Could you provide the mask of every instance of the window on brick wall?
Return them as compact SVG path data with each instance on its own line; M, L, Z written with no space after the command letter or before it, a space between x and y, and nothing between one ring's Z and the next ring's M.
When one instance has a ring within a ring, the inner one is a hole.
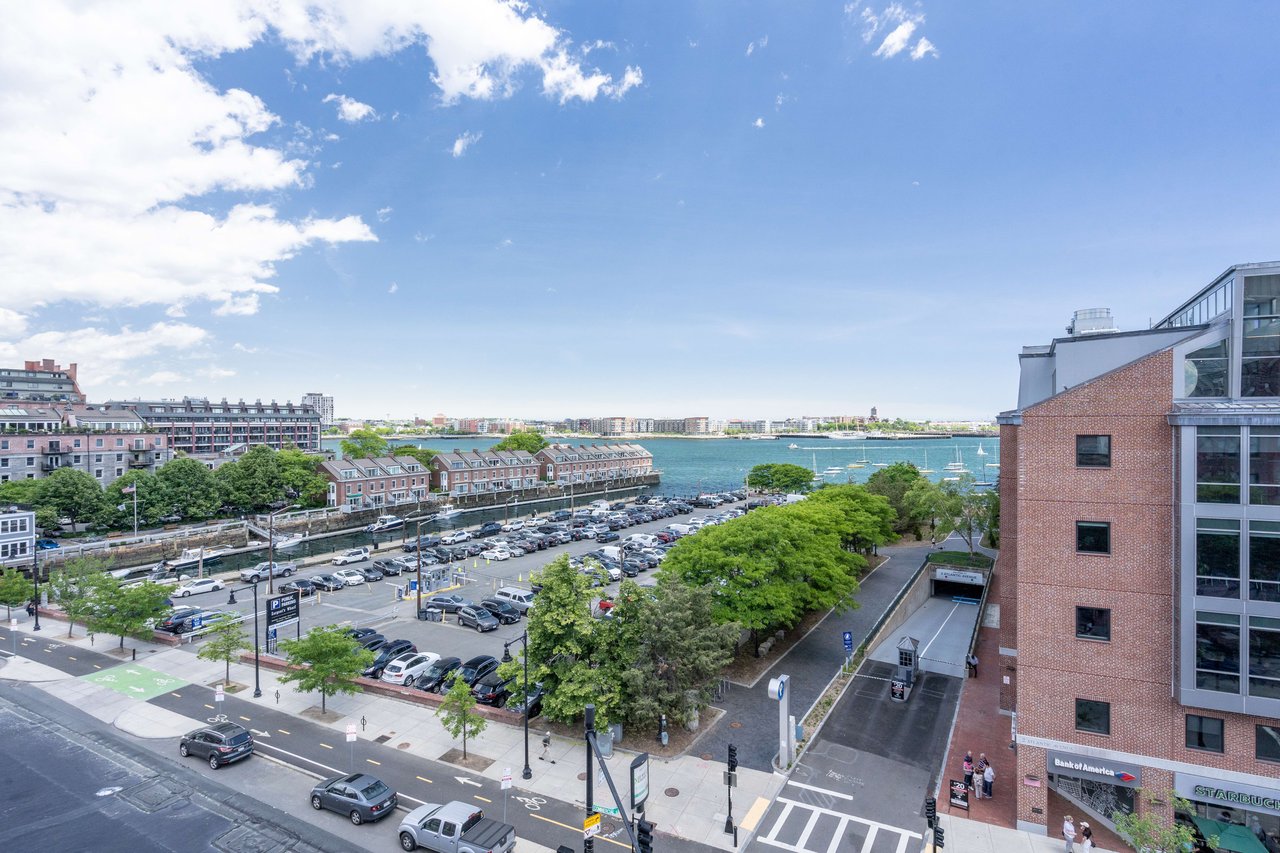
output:
M1274 726L1256 725L1256 736L1255 755L1259 760L1280 762L1280 727Z
M1076 435L1076 466L1081 467L1088 467L1107 468L1111 467L1111 435Z
M1192 749L1220 753L1224 752L1224 723L1223 719L1191 714L1187 714L1185 720L1185 744L1188 749Z
M1107 608L1076 606L1076 637L1082 639L1111 640L1111 611Z
M1079 699L1075 699L1076 730L1080 731L1106 735L1110 735L1110 703L1095 700Z
M1203 503L1226 503L1235 504L1240 502L1241 437L1239 427L1198 427L1196 433L1196 501Z
M1201 596L1225 598L1238 598L1240 585L1240 521L1232 519L1220 519L1198 518L1196 522L1196 594Z
M1076 521L1076 551L1083 553L1110 554L1110 523L1104 522Z

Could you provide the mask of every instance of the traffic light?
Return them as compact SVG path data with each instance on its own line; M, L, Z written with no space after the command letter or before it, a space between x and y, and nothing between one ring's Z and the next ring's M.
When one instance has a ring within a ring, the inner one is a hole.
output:
M936 822L936 799L932 797L928 797L925 801L925 814L928 826L932 828Z
M636 837L639 853L652 853L652 847L654 824L642 818L636 821Z
M735 772L738 766L737 749L734 744L728 744L728 770L731 772Z
M944 832L942 826L934 826L934 846L935 850L939 850L943 849L945 845L944 838Z

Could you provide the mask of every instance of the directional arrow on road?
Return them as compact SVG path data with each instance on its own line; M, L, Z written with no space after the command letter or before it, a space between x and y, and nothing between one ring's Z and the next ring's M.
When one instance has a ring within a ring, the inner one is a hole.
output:
M269 732L250 729L255 736L262 738L269 738L270 736Z
M466 785L472 785L478 787L482 787L481 784L467 777L457 776L459 777L453 777L460 783Z
M132 691L142 693L140 692L145 692L142 688L134 686L130 686L129 689Z

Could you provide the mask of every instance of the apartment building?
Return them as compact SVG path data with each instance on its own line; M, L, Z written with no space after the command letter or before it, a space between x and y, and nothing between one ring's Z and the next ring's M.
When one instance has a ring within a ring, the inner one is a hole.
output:
M74 362L64 369L49 358L38 361L25 361L23 369L9 368L0 369L0 403L8 404L17 401L37 403L84 403L85 397L77 383L77 366Z
M36 536L35 512L24 507L7 506L0 509L0 565L9 566L20 566L32 563L34 559Z
M473 450L441 453L431 459L432 485L434 489L456 496L490 493L535 488L539 485L540 464L537 458L525 451L484 451Z
M1280 263L1234 265L1149 329L1119 332L1105 309L1077 312L1066 337L1021 351L1018 408L1000 415L1001 551L999 561L1003 710L1013 715L1017 771L1009 781L1021 828L1057 833L1045 824L1050 790L1071 801L1075 812L1108 825L1114 811L1153 810L1170 819L1169 790L1192 802L1191 814L1180 815L1206 833L1236 825L1259 840L1259 849L1280 850L1280 453Z
M321 466L321 472L329 481L327 506L355 509L372 509L429 500L431 472L414 457L396 456L371 459L342 459L325 461Z
M185 397L171 400L121 400L108 402L106 406L135 412L149 428L163 434L172 450L203 458L217 457L230 449L242 446L265 445L278 451L293 446L308 452L320 452L321 416L314 408L301 404L256 401L252 403Z
M11 405L0 412L0 482L41 478L61 468L71 468L87 472L105 487L132 469L153 472L174 456L164 435L146 432L146 425L135 413L123 410L66 404L60 407L47 408L28 405Z
M636 478L652 473L652 454L639 445L629 444L583 445L553 444L539 451L536 455L541 467L541 478L561 485L602 483Z
M308 406L315 410L320 416L321 427L325 429L330 428L334 422L334 398L319 392L308 392L301 397L302 406Z

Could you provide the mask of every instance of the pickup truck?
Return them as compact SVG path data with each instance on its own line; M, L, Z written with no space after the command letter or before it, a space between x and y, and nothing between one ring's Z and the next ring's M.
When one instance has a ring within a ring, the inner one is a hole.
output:
M296 571L296 565L293 561L269 563L264 561L251 568L241 569L239 575L241 581L247 583L256 583L269 575L277 577L288 577Z
M398 834L402 849L410 852L422 847L437 853L508 853L515 848L515 830L512 825L485 818L483 811L465 802L455 801L443 805L427 803L411 811L400 824Z

